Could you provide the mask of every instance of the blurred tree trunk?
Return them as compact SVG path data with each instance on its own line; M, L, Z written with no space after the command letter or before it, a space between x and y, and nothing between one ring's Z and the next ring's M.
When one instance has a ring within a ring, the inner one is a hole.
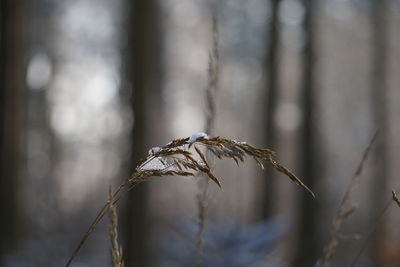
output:
M278 16L280 0L271 0L271 9L272 15L270 24L269 39L269 45L265 61L265 74L268 78L267 87L266 112L265 116L266 120L266 147L270 148L275 151L277 143L276 136L277 136L276 125L274 122L278 101L279 81L279 20ZM265 173L266 179L265 183L263 219L269 218L274 215L274 207L276 206L275 199L276 184L273 169L268 167L267 168Z
M1 0L0 13L0 212L1 216L0 225L0 255L4 253L15 244L19 211L17 201L17 190L20 166L22 157L21 154L23 135L22 137L24 122L23 116L24 104L25 66L25 27L24 23L26 18L24 1L20 0Z
M128 68L128 77L132 86L131 103L134 115L134 123L132 133L132 143L131 158L129 162L132 172L139 161L147 155L147 149L149 141L149 137L158 125L157 121L151 117L152 112L159 107L157 99L160 97L161 75L161 37L159 11L158 3L156 0L146 1L137 0L128 3L130 10L130 15L128 28L130 37L129 45L130 61ZM147 243L149 228L147 206L148 186L146 183L142 183L129 193L127 207L127 213L125 227L126 242L124 246L125 250L126 266L149 266L148 259ZM150 107L148 103L152 103Z
M377 216L383 208L385 202L390 194L388 187L388 144L389 140L388 117L387 88L386 76L387 70L387 50L388 26L386 22L387 10L387 0L372 0L371 26L372 60L371 64L372 70L370 83L371 85L371 106L373 126L380 129L379 136L376 143L373 156L374 168L373 183L371 188L372 202L372 216L371 221L375 223ZM377 256L384 248L383 244L385 237L385 227L381 224L380 228L377 232L373 247L373 253Z
M305 41L302 54L303 58L303 71L301 89L300 93L303 117L302 133L300 139L301 144L299 160L300 158L301 169L300 176L308 187L314 190L316 189L318 159L316 141L317 143L317 132L315 116L314 117L316 102L314 80L315 76L314 72L315 54L314 19L315 4L314 0L303 0L303 4L305 9L305 15L303 23L304 35ZM322 251L322 245L318 239L317 202L308 194L300 191L299 212L297 254L295 256L295 263L293 266L305 267L314 266L318 257Z

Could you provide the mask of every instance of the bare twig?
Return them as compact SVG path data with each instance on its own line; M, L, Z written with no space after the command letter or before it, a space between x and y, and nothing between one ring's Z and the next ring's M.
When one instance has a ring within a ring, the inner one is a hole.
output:
M358 209L358 205L353 204L350 208L346 208L348 202L356 183L357 179L362 173L363 167L367 159L372 146L376 140L378 133L378 129L371 139L368 145L364 151L362 158L358 165L358 166L351 179L349 184L336 212L335 216L333 220L331 238L328 244L324 249L324 253L323 253L320 266L323 267L329 267L331 259L335 255L338 244L341 239L341 235L339 232L345 220L350 216Z

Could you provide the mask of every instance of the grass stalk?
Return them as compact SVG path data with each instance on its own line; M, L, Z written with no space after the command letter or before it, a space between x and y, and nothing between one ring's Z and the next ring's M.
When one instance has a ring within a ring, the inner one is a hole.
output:
M213 42L212 49L209 53L208 80L208 84L206 90L206 122L205 131L209 134L213 134L214 130L216 114L216 94L218 89L219 67L219 38L218 23L216 15L214 13L212 21L212 29L213 35L212 40ZM201 259L205 242L204 237L204 233L207 226L208 214L208 202L209 180L200 179L199 184L200 192L197 197L198 207L198 230L196 238L196 247L195 266L202 266ZM209 156L210 154L207 150L206 157L209 162Z
M272 150L255 147L245 142L241 142L220 137L210 137L202 133L198 134L194 134L190 137L173 140L164 146L150 149L149 154L145 159L141 161L129 178L116 189L112 194L113 201L105 204L94 219L69 258L65 266L68 267L72 262L90 235L109 209L111 203L116 205L119 201L127 192L140 183L154 177L177 176L181 176L186 177L195 176L201 173L206 176L218 186L222 186L219 180L212 171L206 157L200 149L202 147L211 154L219 159L226 158L230 159L237 163L244 162L245 158L249 157L253 158L260 167L263 167L263 160L272 166L275 170L284 174L292 181L315 197L313 191L308 187L288 169L274 160L275 154Z
M108 203L109 207L108 209L109 221L110 221L109 226L109 235L111 242L111 262L113 267L124 267L123 258L122 248L119 244L118 239L118 228L117 230L118 222L118 217L116 208L114 204L112 191L110 186L109 193Z
M395 197L397 198L396 192L400 192L400 186L398 186L396 190L392 192L392 197L388 200L375 221L375 223L371 230L368 234L358 252L354 258L350 265L350 267L354 267L357 263L359 259L366 249L367 249L368 245L372 239L378 229L378 227L384 217L390 206L393 202L397 203L400 206L395 199Z
M331 234L331 238L324 250L322 257L320 261L321 262L320 267L329 267L331 259L335 254L340 240L343 240L343 236L339 232L341 229L344 222L358 209L358 205L352 204L348 209L348 203L358 178L362 173L364 165L368 158L371 149L378 135L378 129L374 134L365 150L364 149L363 155L351 179L349 184L336 212L335 216L333 220ZM352 235L353 239L359 239L358 235ZM345 236L345 239L348 239L348 236Z

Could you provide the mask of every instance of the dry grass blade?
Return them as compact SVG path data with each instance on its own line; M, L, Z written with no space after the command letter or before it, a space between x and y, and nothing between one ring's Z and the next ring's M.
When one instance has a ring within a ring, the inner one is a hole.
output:
M358 205L353 205L349 208L345 209L347 204L355 185L357 179L362 173L363 167L365 163L368 158L369 153L376 139L378 134L378 129L371 139L368 145L364 151L362 158L358 165L356 170L353 175L338 208L335 216L333 220L332 228L331 239L327 246L324 249L324 253L323 253L320 266L322 267L326 267L330 266L330 261L335 254L338 245L340 240L341 240L339 232L345 220L349 217L358 209Z
M201 159L207 167L208 168L210 169L210 166L207 161L206 158L202 152L195 146L194 147L197 153L200 157Z
M289 177L293 182L300 186L311 194L314 199L315 197L315 195L313 191L307 186L297 177L285 167L280 164L274 160L270 157L268 157L267 160L273 168Z
M118 239L118 232L117 228L118 224L118 217L116 208L114 204L114 201L112 191L110 186L108 203L109 207L109 213L108 211L110 223L109 226L109 234L111 242L112 247L111 248L111 258L112 266L115 267L122 267L124 266L122 254L122 248L119 244Z
M211 153L219 158L226 158L234 160L235 162L244 161L245 157L248 156L254 159L259 163L262 160L267 161L273 168L289 177L294 182L300 186L308 192L314 197L314 193L299 179L285 167L280 164L273 159L275 153L268 149L260 149L246 143L219 137L208 137L205 133L193 134L190 138L176 139L164 146L151 149L148 156L142 161L131 176L122 184L117 189L112 195L114 205L124 194L134 186L140 182L146 181L152 177L171 176L196 176L199 172L204 174L210 178L214 183L221 187L219 180L214 174L207 161L204 155L196 146L205 146ZM110 207L110 203L107 202L100 211L80 241L65 266L69 266L89 236L106 213ZM193 153L192 146L197 153Z

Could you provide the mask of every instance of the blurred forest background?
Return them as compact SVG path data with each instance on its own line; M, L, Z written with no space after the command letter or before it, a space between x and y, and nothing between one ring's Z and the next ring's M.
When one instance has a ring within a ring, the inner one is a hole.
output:
M134 169L138 161L146 156L149 148L204 130L206 109L205 89L207 85L208 54L213 44L212 16L216 13L219 36L219 74L214 134L247 142L260 147L267 147L277 152L279 161L296 173L317 195L315 200L280 174L269 169L262 171L251 161L238 167L227 160L216 164L216 172L222 179L223 191L210 184L209 215L202 262L204 266L315 266L330 238L333 217L365 148L378 127L379 135L351 197L351 202L359 204L359 209L344 222L343 234L360 234L361 240L341 240L332 266L348 266L366 241L367 236L377 224L378 229L358 261L358 266L400 266L400 210L391 199L391 191L400 186L400 74L400 0L232 0L210 1L178 0L112 0L0 0L0 266L63 266L97 212L106 201L109 186L117 187ZM119 207L119 225L126 266L192 266L197 225L199 184L196 178L173 177L155 179L134 188ZM110 266L107 224L103 222L92 234L72 266ZM378 216L389 202L389 206L381 220Z

